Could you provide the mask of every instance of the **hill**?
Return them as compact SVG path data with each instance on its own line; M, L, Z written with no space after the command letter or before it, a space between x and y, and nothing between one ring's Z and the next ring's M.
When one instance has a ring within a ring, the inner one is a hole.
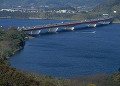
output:
M24 8L28 8L32 7L39 8L42 6L45 6L46 5L50 7L57 7L61 6L59 7L70 6L85 6L83 5L88 6L96 6L96 5L105 1L107 0L0 0L0 8L15 8L19 6L23 7Z
M120 0L109 0L97 6L94 10L95 12L106 13L110 14L110 15L114 16L116 21L120 21L120 15L119 17L120 13Z
M120 0L109 0L99 5L95 8L95 12L96 11L102 12L111 13L115 11L120 12Z

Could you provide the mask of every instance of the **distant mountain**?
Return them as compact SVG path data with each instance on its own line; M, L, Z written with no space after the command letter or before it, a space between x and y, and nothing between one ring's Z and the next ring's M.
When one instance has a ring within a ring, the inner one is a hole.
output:
M82 5L89 6L94 6L98 5L98 4L103 2L107 0L0 0L0 8L13 8L20 7L20 6L24 8L28 8L32 7L39 8L42 6L45 6L46 5L50 7L58 7L61 6L59 7L70 6L84 6Z

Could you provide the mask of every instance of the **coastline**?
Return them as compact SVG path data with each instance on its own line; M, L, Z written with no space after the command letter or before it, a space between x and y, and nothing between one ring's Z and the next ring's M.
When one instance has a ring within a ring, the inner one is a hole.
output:
M113 21L114 24L120 24L120 21L115 22L117 21Z
M16 30L0 30L1 34L2 33L0 37L1 37L0 45L0 49L2 50L0 53L1 54L0 59L8 59L12 56L16 54L16 53L24 48L25 42L25 36L26 36L24 32Z
M50 20L69 20L78 21L80 20L72 19L61 19L53 18L55 19L47 18L32 18L34 17L26 18L14 18L4 17L0 17L0 19L37 19L35 20L39 19Z
M9 17L0 17L0 19L7 19L5 18L12 19Z
M29 19L39 19L50 20L76 20L74 19L57 19L45 18L30 18L32 17L28 18Z
M18 49L12 52L12 54L8 55L10 56L5 58L8 59L9 59L18 52L22 50L23 48L24 50L24 46L23 46Z
M75 21L79 21L79 19L58 19L54 18L56 19L46 18L40 18L31 17L27 18L27 19L39 19L43 20L41 19L48 20L68 20ZM14 18L4 17L0 17L0 19L26 19L26 18ZM116 24L120 24L120 21L113 21L112 23Z

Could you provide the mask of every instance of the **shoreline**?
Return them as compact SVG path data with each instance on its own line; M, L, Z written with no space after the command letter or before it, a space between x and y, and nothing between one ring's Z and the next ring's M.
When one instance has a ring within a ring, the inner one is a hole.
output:
M120 24L120 21L117 22L113 21L114 24Z
M13 52L9 57L6 57L6 59L9 59L17 53L23 49L24 49L24 46L21 47Z
M29 17L31 18L27 18L28 19L37 19L35 20L39 19L43 20L41 19L48 20L69 20L74 21L78 21L80 20L72 19L56 19L44 18L37 18ZM4 17L0 17L0 19L25 19L27 19L26 18L14 18ZM116 24L120 24L120 21L113 21L112 23Z
M75 20L76 19L57 19L45 18L27 18L30 19L39 19L50 20L71 20L75 21ZM80 20L76 20L77 21L78 21Z

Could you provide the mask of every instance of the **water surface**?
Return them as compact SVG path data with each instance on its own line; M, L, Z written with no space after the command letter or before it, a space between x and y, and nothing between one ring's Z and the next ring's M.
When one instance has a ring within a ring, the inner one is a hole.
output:
M113 72L117 72L120 67L120 24L110 24L112 25L103 26L95 28L83 28L85 29L77 28L76 30L72 31L62 31L52 34L49 33L43 34L36 38L31 40L27 40L24 49L19 52L10 59L11 65L16 68L34 72L43 74L52 75L58 77L68 77L72 75L85 75L101 73L107 73L109 74ZM27 26L30 25L43 24L60 22L63 20L20 20L8 19L7 21L5 20L0 21L3 25L3 21L8 23L5 24L6 26L7 27L14 23L14 25L19 26L23 25L23 24ZM7 22L12 20L12 23Z

